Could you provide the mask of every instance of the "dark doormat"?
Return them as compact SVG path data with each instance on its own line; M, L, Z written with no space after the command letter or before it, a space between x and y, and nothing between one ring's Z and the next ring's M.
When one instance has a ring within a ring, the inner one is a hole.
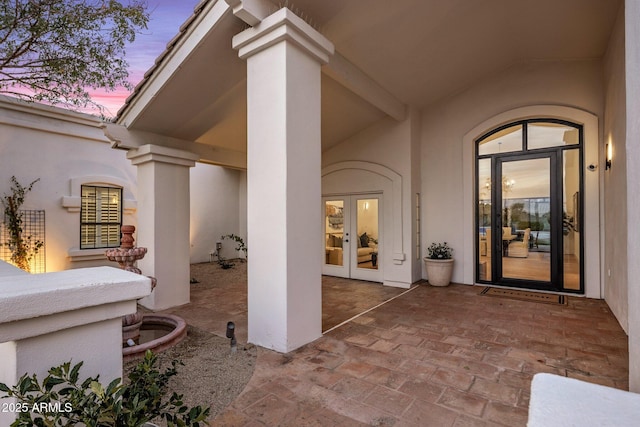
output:
M567 305L567 297L563 295L551 294L547 293L527 291L489 287L485 287L480 293L480 295L484 295L514 299L534 302L538 302L550 304Z

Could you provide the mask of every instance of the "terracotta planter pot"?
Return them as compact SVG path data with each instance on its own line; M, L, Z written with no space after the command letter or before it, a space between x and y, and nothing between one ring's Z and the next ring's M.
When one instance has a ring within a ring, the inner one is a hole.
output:
M423 260L424 260L427 272L427 276L429 283L433 286L446 286L450 284L453 268L454 259L433 259L424 257Z

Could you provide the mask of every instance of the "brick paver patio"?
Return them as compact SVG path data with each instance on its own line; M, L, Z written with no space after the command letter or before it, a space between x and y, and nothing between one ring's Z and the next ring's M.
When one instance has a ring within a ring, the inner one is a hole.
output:
M628 356L627 337L604 301L569 297L567 305L555 305L478 295L481 287L455 285L440 289L422 283L410 291L330 332L314 342L286 355L260 348L255 373L244 391L225 412L214 420L213 425L230 426L498 426L526 426L530 383L534 373L547 372L628 390ZM342 286L359 287L356 300L367 299L367 289L379 298L382 285L324 277L324 299L332 298L325 293L338 291L335 281L343 281ZM218 300L196 301L189 306L230 305L237 308L238 301ZM333 317L330 307L324 306L324 318ZM187 306L178 311L186 310L194 317L194 308ZM397 295L405 290L394 290Z

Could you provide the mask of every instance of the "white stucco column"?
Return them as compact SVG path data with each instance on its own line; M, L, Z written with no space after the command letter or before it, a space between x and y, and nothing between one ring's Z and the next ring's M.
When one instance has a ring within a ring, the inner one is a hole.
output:
M154 276L157 280L156 287L150 296L141 300L141 304L153 310L160 310L190 302L190 243L189 239L190 223L189 168L194 166L198 156L190 152L149 144L129 151L127 156L137 168L138 192L138 226L136 232L136 245L149 248L145 258L137 262L144 275Z
M247 63L248 143L247 166L247 195L249 256L248 267L248 337L250 342L281 352L291 351L321 336L321 269L322 253L320 95L321 67L333 52L333 45L310 26L287 9L281 9L256 26L234 37L233 46Z
M629 391L640 392L640 312L638 308L640 304L640 266L638 262L640 256L640 196L636 190L640 178L640 131L640 74L640 0L626 0L625 5L625 65L626 87L626 152L627 168L627 222L628 226L627 247L628 306L629 320ZM612 164L615 168L615 152Z

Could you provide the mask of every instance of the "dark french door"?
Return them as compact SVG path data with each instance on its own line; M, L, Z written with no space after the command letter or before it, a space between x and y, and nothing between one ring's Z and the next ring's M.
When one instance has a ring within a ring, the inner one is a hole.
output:
M480 283L563 292L583 292L582 269L581 209L580 190L582 185L581 168L581 129L566 123L528 121L502 128L497 137L488 140L496 146L484 147L485 154L479 149L478 161L477 222L478 227L476 280ZM547 142L531 141L531 133L535 136L536 126L541 127ZM571 132L575 130L575 144L571 144Z

